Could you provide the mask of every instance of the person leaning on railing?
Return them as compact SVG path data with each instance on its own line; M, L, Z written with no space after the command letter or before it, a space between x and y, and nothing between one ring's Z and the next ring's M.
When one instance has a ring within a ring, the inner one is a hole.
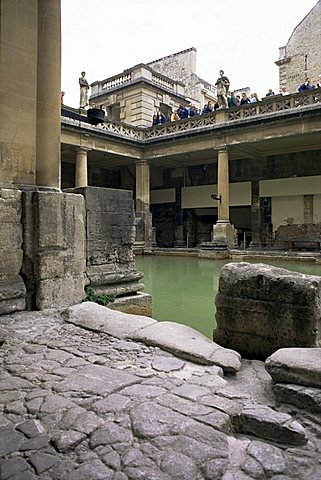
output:
M305 82L300 85L298 89L298 90L300 93L305 91L309 91L313 89L314 88L316 88L310 84L309 78L306 78Z

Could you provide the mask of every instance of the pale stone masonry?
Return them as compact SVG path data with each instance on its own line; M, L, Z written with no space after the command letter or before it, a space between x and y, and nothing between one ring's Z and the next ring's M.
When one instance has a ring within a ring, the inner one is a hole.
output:
M22 274L27 287L27 308L41 310L47 308L61 307L82 301L84 297L85 271L85 215L84 198L80 195L51 192L23 192L23 247L24 253Z
M263 264L237 263L229 263L223 267L220 275L218 292L215 300L217 325L213 337L216 342L225 347L234 349L240 352L247 358L264 358L283 347L320 347L321 343L320 334L320 312L321 284L320 277L312 275L307 275Z
M135 219L133 199L131 191L91 187L74 189L74 193L82 194L77 196L85 199L86 219L85 229L86 241L86 274L91 285L97 294L108 294L123 295L134 294L145 287L138 281L143 277L143 273L137 271L133 251L133 246L135 238Z
M26 305L25 297L26 289L23 280L19 273L21 269L23 253L22 248L22 231L21 216L22 212L21 203L21 193L19 190L7 189L0 189L0 260L0 315L4 313L9 313L15 311L24 310Z
M279 79L280 87L285 86L290 93L297 91L299 85L303 83L306 77L310 77L310 83L315 85L321 80L317 77L321 74L320 56L321 46L321 0L319 0L312 9L296 27L290 37L285 47L280 47L279 60L275 62L279 67Z

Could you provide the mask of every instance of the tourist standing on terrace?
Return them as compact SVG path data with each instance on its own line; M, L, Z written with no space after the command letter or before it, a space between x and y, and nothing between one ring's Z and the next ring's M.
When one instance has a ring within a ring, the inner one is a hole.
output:
M267 92L266 97L275 95L275 94L271 88L268 90L268 94Z
M241 105L247 104L251 103L251 102L246 93L247 92L242 92Z
M187 118L188 118L188 111L185 106L179 105L179 107L177 111L178 115L179 115L180 119Z
M154 115L153 118L152 124L153 126L158 125L165 123L166 119L164 114L160 111L158 111L157 114Z
M203 110L202 109L202 114L210 113L213 112L213 108L212 103L211 101L208 101L206 105L205 103Z
M280 90L280 94L283 96L291 94L286 90L286 86L282 86Z
M257 93L252 93L251 96L250 101L251 103L255 103L259 102L259 99Z
M235 107L239 105L237 98L235 96L234 92L232 92L231 92L229 97L228 95L228 105L231 109L231 107Z
M299 92L309 91L313 89L313 87L310 83L309 78L306 78L305 82L300 85L298 89Z

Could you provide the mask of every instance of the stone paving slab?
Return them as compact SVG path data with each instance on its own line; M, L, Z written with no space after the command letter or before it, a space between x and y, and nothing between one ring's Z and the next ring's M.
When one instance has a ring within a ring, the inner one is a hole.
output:
M239 372L223 377L221 368L179 359L159 347L149 346L133 340L120 339L109 334L93 331L63 321L59 314L53 317L49 311L35 314L22 314L1 318L6 340L0 348L0 480L255 480L319 480L321 476L321 435L320 420L316 415L282 404L279 411L274 399L271 380L261 361L242 361ZM281 436L265 441L266 430L277 432L294 426L291 435L306 436L307 442L297 448L285 443L288 439ZM250 433L240 433L233 419L239 415L253 426ZM274 425L267 426L268 416ZM267 403L274 408L266 412Z
M199 332L187 326L173 322L163 321L144 328L130 334L131 339L140 341L149 345L159 346L168 351L178 356L189 360L208 365L217 365L223 368L223 370L234 373L240 369L241 363L239 354L232 350L224 349Z
M92 302L83 302L83 303L75 305L67 309L64 314L64 317L66 321L87 329L100 332L106 333L120 339L128 338L132 332L152 324L157 323L157 320L143 316L129 314L110 309Z

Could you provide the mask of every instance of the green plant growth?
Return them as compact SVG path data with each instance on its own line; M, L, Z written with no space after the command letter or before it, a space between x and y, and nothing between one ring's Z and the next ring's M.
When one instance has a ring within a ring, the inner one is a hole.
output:
M85 286L85 291L86 295L83 301L89 301L94 302L100 305L106 306L110 303L114 302L116 295L112 294L106 294L96 295L93 288L89 285Z

